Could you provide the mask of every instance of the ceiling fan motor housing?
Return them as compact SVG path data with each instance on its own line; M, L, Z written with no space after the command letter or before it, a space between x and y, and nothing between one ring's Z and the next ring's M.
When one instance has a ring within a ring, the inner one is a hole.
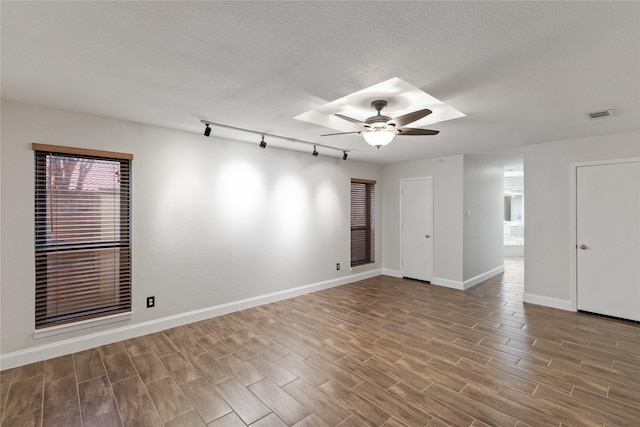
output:
M387 116L381 115L381 110L387 106L387 100L375 100L371 102L371 107L377 110L377 115L368 118L365 122L370 128L377 129L385 129L388 123L392 118Z

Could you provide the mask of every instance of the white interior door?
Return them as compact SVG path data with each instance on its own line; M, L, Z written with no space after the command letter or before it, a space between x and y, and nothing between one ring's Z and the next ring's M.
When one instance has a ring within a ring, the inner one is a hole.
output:
M577 307L581 310L634 320L640 320L640 162L594 165L577 167L576 185L577 195L576 201L577 227Z
M433 274L433 264L432 207L433 193L432 178L426 178L401 180L401 204L402 276L404 277L431 282Z

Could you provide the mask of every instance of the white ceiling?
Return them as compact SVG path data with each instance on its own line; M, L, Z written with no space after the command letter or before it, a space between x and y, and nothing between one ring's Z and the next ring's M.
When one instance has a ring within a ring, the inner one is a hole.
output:
M464 153L516 152L521 145L638 129L640 125L640 2L332 2L243 2L1 2L1 97L27 102L200 133L203 129L201 119L351 150L350 159L383 163ZM295 116L396 76L463 112L467 116L428 127L441 130L438 136L398 138L379 151L367 145L358 134L321 138L328 128L295 120ZM583 113L610 108L616 113L613 119L587 121ZM269 145L308 149L292 143L266 139ZM256 135L241 134L232 137L257 143Z

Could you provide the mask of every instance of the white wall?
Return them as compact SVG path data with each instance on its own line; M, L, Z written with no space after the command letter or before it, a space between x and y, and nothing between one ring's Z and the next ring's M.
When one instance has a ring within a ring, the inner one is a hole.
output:
M570 310L574 304L572 300L571 278L571 254L575 247L570 238L570 198L575 196L570 193L571 163L623 158L640 156L640 132L636 131L532 145L528 145L523 148L525 179L524 185L526 221L525 234L526 249L525 274L525 301Z
M383 250L383 273L401 277L400 206L400 179L432 176L433 180L433 241L434 267L432 283L458 289L466 289L490 277L503 271L503 166L485 157L456 155L448 157L413 161L384 165L383 170L384 193ZM469 219L464 218L464 211L472 211Z
M524 184L524 177L522 176L512 176L510 177L504 177L504 188L507 189L516 189L523 190Z
M435 159L429 159L391 164L383 166L383 181L384 185L383 202L384 207L383 236L383 271L387 274L401 276L400 217L400 179L433 176L433 247L434 259L433 284L461 284L463 280L463 232L462 223L463 201L463 155Z
M504 203L504 167L500 164L495 163L482 156L464 155L464 176L463 209L464 213L463 228L463 281L469 286L469 281L485 280L489 276L497 274L503 271L503 225Z
M350 272L350 177L378 180L377 191L382 192L381 167L347 160L269 147L262 151L257 145L205 137L201 135L2 100L1 162L1 330L0 351L3 368L99 345L257 304L380 274L381 262ZM33 159L32 142L130 153L134 154L132 180L133 214L133 312L129 320L48 337L34 339L34 247ZM376 238L376 261L382 258L382 236L379 232ZM376 210L376 229L382 229L382 209L380 203ZM146 296L156 296L156 308L145 309ZM334 267L338 261L343 267L339 272Z

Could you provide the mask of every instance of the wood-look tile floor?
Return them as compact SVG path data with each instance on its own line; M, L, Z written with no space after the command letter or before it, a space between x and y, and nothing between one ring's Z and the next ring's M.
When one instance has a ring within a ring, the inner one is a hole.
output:
M246 426L352 426L640 426L640 324L522 304L522 260L512 257L506 261L506 272L465 292L383 276L279 302L54 359L1 372L2 426Z

